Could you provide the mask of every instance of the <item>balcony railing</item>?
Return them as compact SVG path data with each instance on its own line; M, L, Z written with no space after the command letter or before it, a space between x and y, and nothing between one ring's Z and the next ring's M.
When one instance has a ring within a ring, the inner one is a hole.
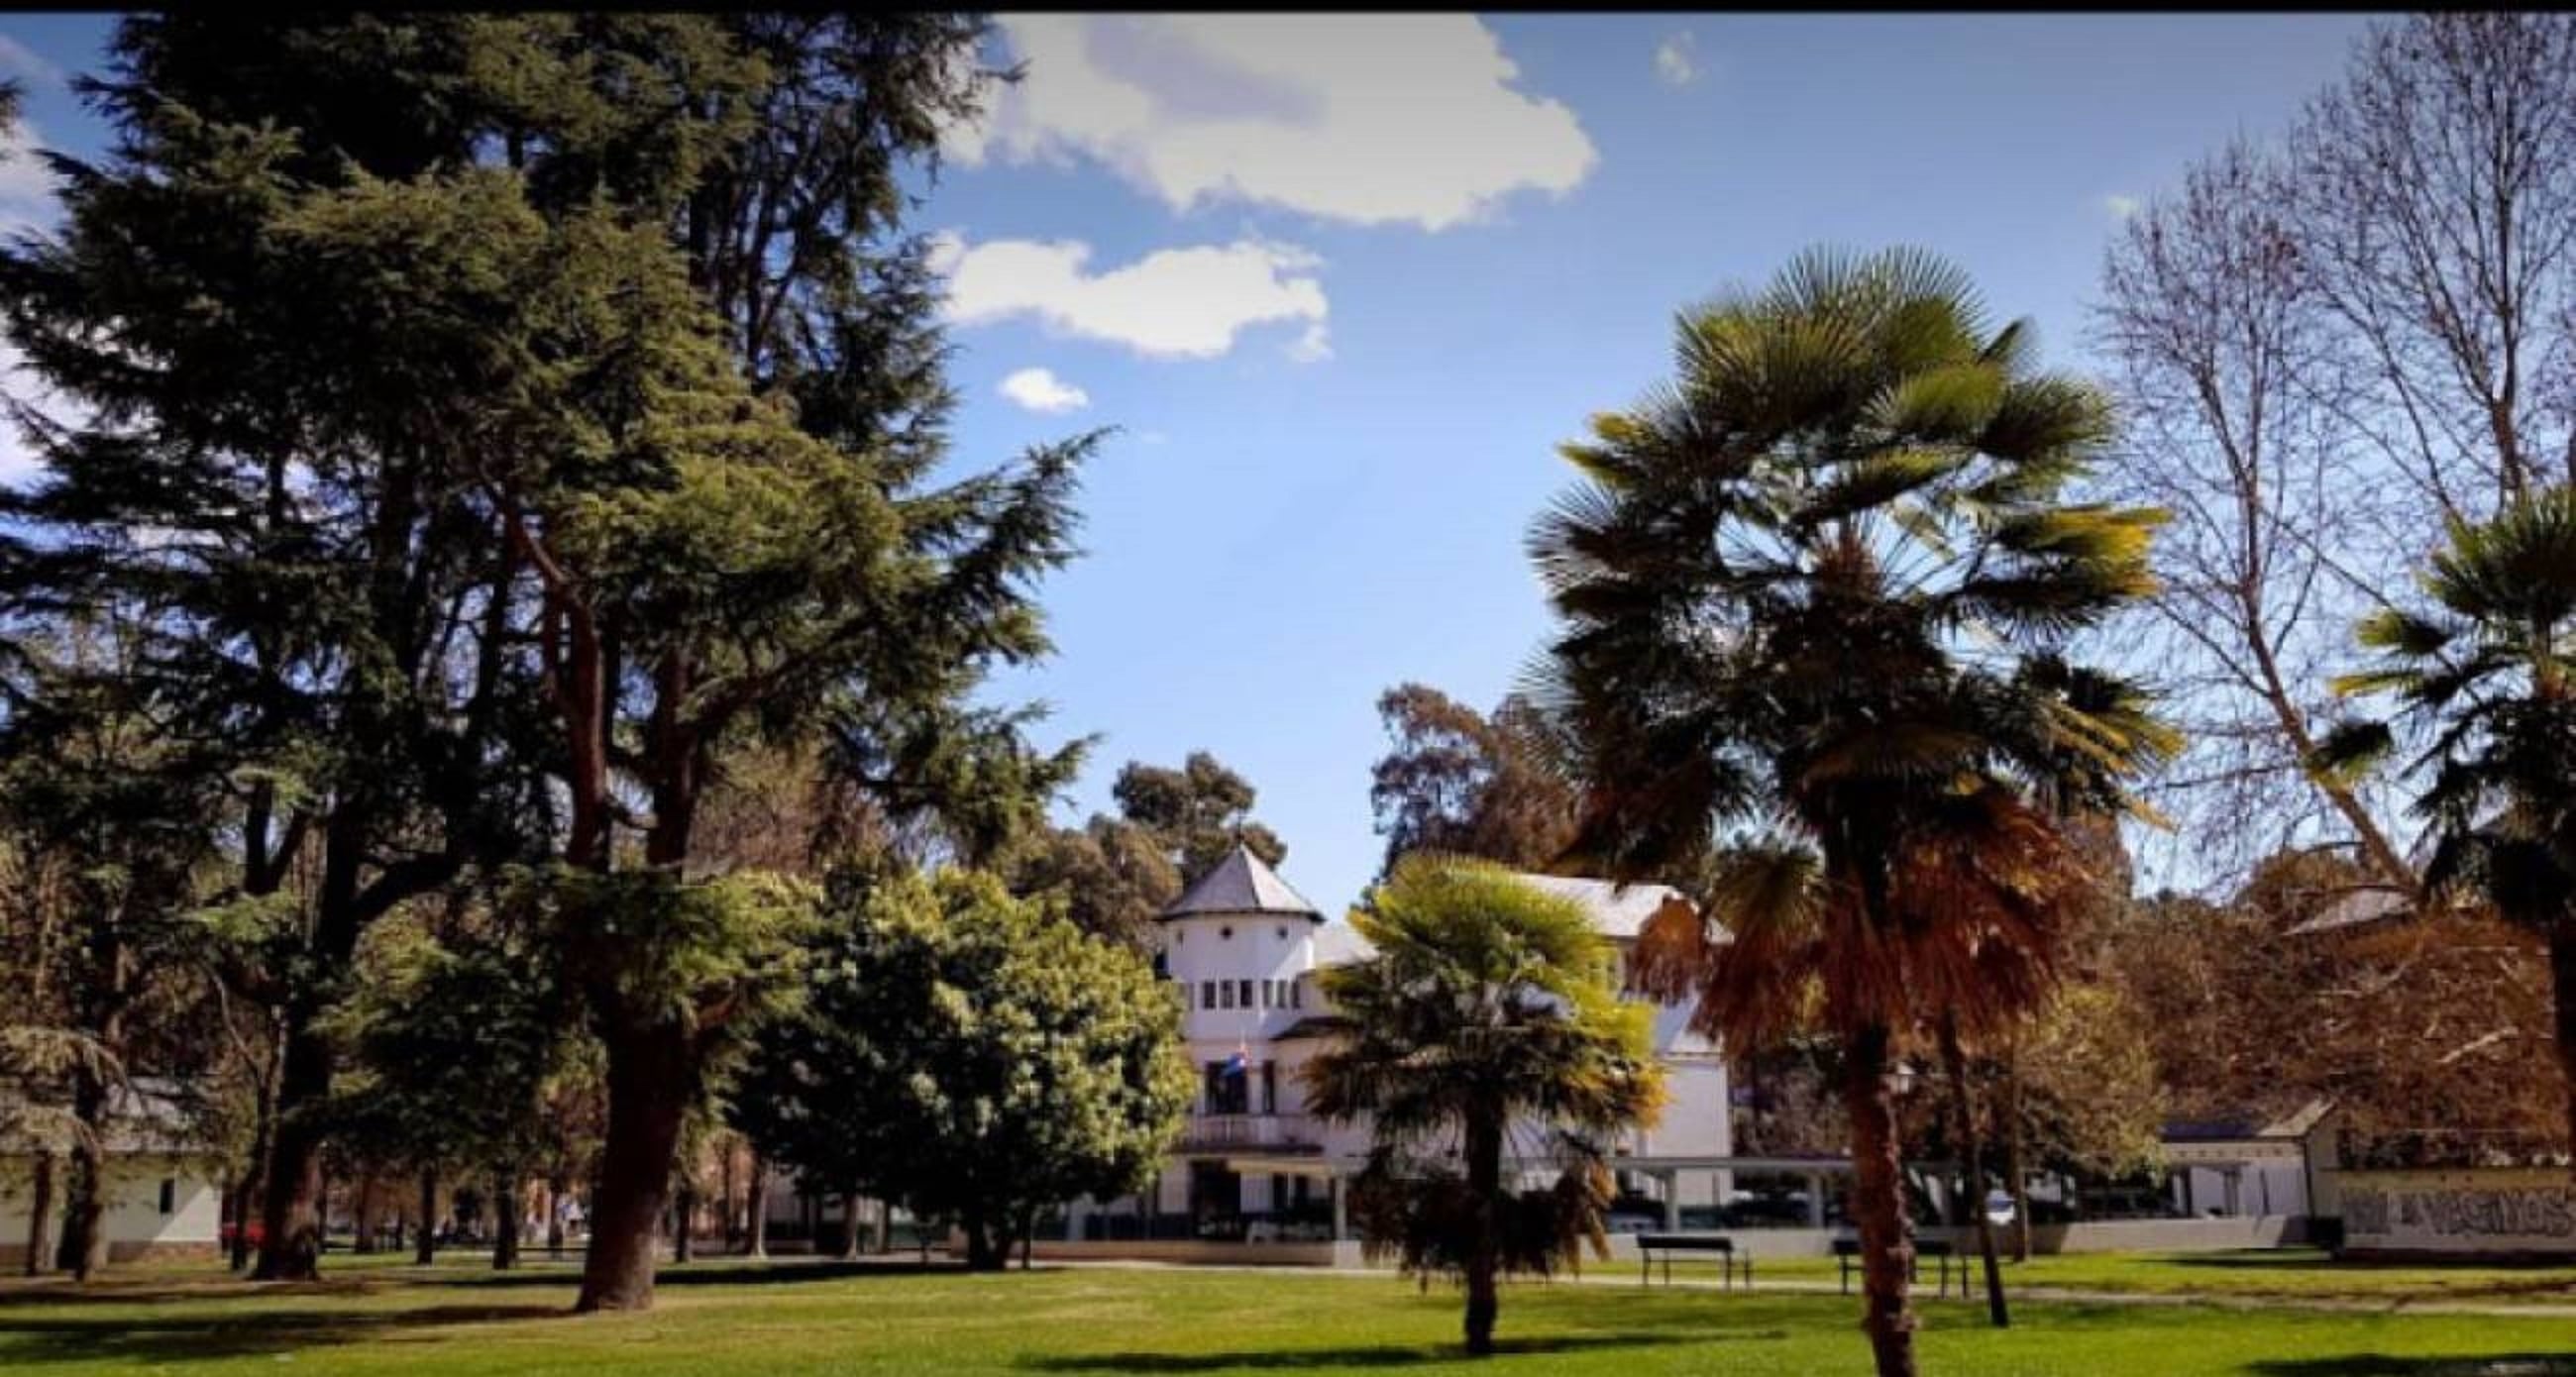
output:
M1182 1134L1182 1150L1262 1149L1319 1150L1322 1143L1316 1122L1306 1115L1260 1114L1198 1114L1190 1119Z

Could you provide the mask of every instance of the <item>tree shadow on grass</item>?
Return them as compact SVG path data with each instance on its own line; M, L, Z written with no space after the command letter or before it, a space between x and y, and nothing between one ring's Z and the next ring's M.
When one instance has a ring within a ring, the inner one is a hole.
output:
M561 1305L494 1304L360 1311L318 1309L185 1315L0 1317L0 1366L19 1372L50 1366L92 1366L107 1360L162 1363L280 1354L400 1336L408 1332L455 1326L566 1317Z
M665 1263L656 1273L656 1289L704 1286L762 1286L836 1281L862 1277L893 1277L967 1274L963 1263L921 1263L917 1261L757 1261L730 1259L719 1262ZM555 1267L545 1269L420 1276L420 1284L446 1284L480 1288L565 1287L579 1284L578 1269Z
M2247 1370L2259 1377L2576 1377L2576 1354L2520 1353L2441 1357L2395 1356L2372 1353L2303 1359L2255 1361Z
M1460 1361L1466 1354L1458 1344L1439 1344L1176 1353L1126 1352L1022 1358L1020 1366L1038 1371L1167 1374L1343 1368L1388 1368ZM1709 1337L1701 1333L1663 1331L1624 1331L1580 1335L1497 1339L1496 1357L1567 1354L1608 1349L1673 1345ZM1786 1338L1785 1331L1736 1334L1744 1338Z

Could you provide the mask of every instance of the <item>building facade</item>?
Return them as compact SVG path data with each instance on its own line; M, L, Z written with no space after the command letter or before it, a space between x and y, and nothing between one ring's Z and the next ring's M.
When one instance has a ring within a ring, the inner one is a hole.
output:
M1066 1222L1073 1240L1163 1239L1317 1241L1346 1236L1341 1184L1361 1169L1370 1144L1367 1124L1330 1124L1307 1110L1301 1071L1333 1032L1333 1013L1318 983L1319 972L1368 954L1358 933L1330 921L1258 858L1240 846L1162 912L1157 967L1174 984L1190 1058L1200 1073L1198 1096L1179 1145L1148 1192L1116 1202L1076 1202ZM1662 1005L1656 1011L1653 1042L1667 1074L1670 1098L1661 1120L1611 1146L1632 1184L1688 1207L1715 1204L1728 1184L1722 1171L1656 1172L1656 1161L1725 1159L1731 1154L1727 1069L1715 1045L1689 1031L1689 1005ZM1676 892L1657 885L1619 886L1592 880L1528 875L1529 882L1578 901L1625 956L1643 923Z

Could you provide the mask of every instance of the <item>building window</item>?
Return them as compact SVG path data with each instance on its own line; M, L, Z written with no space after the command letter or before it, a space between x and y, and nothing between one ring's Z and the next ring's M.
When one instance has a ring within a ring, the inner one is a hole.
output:
M176 1182L174 1178L165 1178L160 1181L158 1203L159 1212L164 1215L175 1214L176 1194Z
M1290 982L1290 1002L1291 1008L1302 1009L1302 991L1303 981L1301 977Z
M1221 1007L1232 1010L1235 1006L1233 982L1219 982L1220 999Z
M1258 994L1261 1008L1266 1009L1273 1007L1273 990L1271 981L1265 979L1260 982Z
M1238 981L1240 1007L1247 1008L1253 1007L1253 981L1248 979Z
M1263 1061L1261 1071L1261 1112L1266 1115L1277 1113L1276 1082L1276 1061Z
M1211 981L1202 981L1198 1008L1202 1010L1213 1010L1217 1005L1215 983Z
M1239 1069L1230 1071L1226 1061L1205 1062L1204 1083L1208 1113L1241 1115L1248 1112L1248 1088L1246 1075Z

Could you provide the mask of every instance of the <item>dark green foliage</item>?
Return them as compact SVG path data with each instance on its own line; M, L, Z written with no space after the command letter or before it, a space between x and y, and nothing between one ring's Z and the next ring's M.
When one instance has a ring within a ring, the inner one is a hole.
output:
M1206 751L1194 751L1179 770L1130 761L1113 783L1112 792L1125 820L1141 828L1164 850L1185 884L1213 868L1239 842L1273 867L1283 862L1287 847L1271 830L1250 817L1257 794L1250 782Z
M1425 685L1407 683L1382 693L1376 705L1392 746L1373 768L1371 800L1379 831L1388 839L1384 871L1414 849L1483 857L1518 869L1542 871L1554 866L1570 841L1582 806L1571 778L1573 747L1528 697L1510 694L1489 717Z
M1181 1051L1177 1008L1140 955L1076 929L1045 903L1012 897L993 877L975 872L878 870L841 875L812 956L804 1009L766 1033L734 1102L735 1122L771 1160L797 1167L814 1181L902 1202L918 1215L953 1220L965 1230L976 1265L998 1265L1001 1248L1033 1212L1085 1194L1106 1198L1136 1190L1171 1146L1196 1084Z
M1546 1275L1575 1262L1584 1243L1607 1255L1601 1217L1613 1193L1605 1161L1610 1135L1654 1119L1663 1097L1660 1069L1651 1056L1648 1009L1619 1001L1612 980L1617 956L1578 902L1535 888L1491 863L1420 852L1404 860L1350 920L1374 950L1368 959L1326 971L1322 985L1346 1027L1304 1070L1312 1110L1339 1122L1367 1118L1374 1141L1370 1163L1353 1188L1365 1243L1413 1273L1457 1277L1469 1288L1465 1335L1471 1353L1491 1352L1499 1276L1513 1271ZM1560 1174L1534 1190L1503 1176L1506 1146L1522 1165L1552 1163ZM1438 1165L1435 1156L1453 1149L1461 1167Z

